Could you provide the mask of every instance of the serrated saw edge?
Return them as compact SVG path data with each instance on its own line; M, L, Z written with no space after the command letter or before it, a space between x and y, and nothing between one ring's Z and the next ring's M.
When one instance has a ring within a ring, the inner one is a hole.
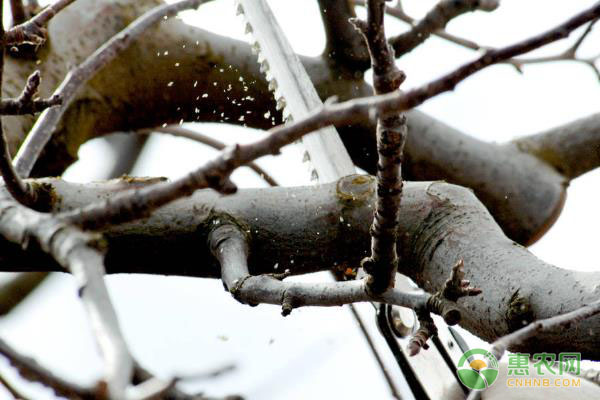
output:
M257 55L260 71L266 76L269 90L273 93L277 110L281 110L285 122L301 118L307 115L313 110L323 105L310 79L298 57L287 40L282 30L265 0L236 0L236 13L244 18L245 31L251 38L252 49ZM327 127L305 136L301 141L305 149L303 160L310 162L311 167L310 176L311 180L317 180L323 183L337 180L341 177L355 173L355 168L347 151L334 127Z

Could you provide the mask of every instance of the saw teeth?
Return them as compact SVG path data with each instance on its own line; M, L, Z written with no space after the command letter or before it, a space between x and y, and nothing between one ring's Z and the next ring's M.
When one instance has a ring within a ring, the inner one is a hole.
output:
M269 64L267 60L265 59L260 62L260 72L266 74L269 70Z
M302 163L303 162L310 162L310 156L308 152L306 150L303 155Z
M251 47L251 49L254 55L259 55L261 50L260 45L258 42L254 42Z
M277 81L276 79L273 79L269 82L268 89L273 92L277 90L278 86Z
M281 97L277 99L276 108L277 111L284 109L286 105L285 99Z
M236 9L236 15L240 15L244 14L244 10L242 4L238 3Z
M319 179L319 177L317 171L314 169L312 169L311 174L310 180L313 181L318 181Z
M250 23L246 23L245 28L245 34L251 34L253 31L252 27Z

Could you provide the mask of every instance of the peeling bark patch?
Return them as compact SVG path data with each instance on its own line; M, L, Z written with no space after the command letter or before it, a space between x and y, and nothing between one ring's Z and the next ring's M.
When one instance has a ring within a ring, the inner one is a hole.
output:
M536 319L531 306L529 300L524 297L519 295L519 289L517 289L511 297L506 314L506 321L509 328L509 332L513 332L527 325Z

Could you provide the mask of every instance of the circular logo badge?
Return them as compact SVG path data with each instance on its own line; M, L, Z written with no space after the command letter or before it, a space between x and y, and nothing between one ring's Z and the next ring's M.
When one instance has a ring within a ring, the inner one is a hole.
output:
M466 387L475 390L483 390L489 387L496 381L499 372L498 367L498 362L494 355L484 349L473 349L464 353L460 359L457 366L457 373L460 380Z

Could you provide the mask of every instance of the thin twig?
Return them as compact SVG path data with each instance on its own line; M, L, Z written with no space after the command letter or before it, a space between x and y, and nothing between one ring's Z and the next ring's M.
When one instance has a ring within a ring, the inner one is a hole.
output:
M174 15L183 10L197 7L208 0L182 0L174 3L160 6L152 9L145 13L108 41L89 56L78 66L69 72L64 80L54 93L62 98L63 102L61 106L45 110L39 117L24 141L15 158L15 166L20 176L28 176L43 149L55 130L61 117L72 102L79 89L102 68L126 49L148 28L165 17Z
M396 273L398 269L397 240L398 222L403 183L401 175L402 156L407 133L406 118L402 113L379 116L377 123L377 147L378 153L376 207L373 222L371 226L371 255L361 263L367 274L367 288L375 293L380 293L394 286ZM353 20L354 25L363 35L367 44L371 58L375 94L389 93L398 90L405 77L404 73L398 69L395 63L394 51L388 44L384 28L384 9L385 5L383 0L368 0L368 21Z
M0 317L8 314L16 307L20 304L45 280L48 275L48 272L30 272L26 273L17 273L12 276L6 281L0 284Z
M28 78L26 85L17 99L4 99L0 100L0 115L21 115L38 113L50 107L60 105L62 102L60 95L55 94L49 98L45 99L41 99L35 98L41 80L40 79L39 71L35 71Z
M3 40L4 46L8 46L20 44L27 44L40 45L44 43L48 34L44 27L50 20L54 16L63 9L72 3L75 0L60 0L46 8L38 14L26 22L17 25L8 30Z
M0 117L0 173L6 185L7 189L13 198L22 204L27 205L31 197L31 192L28 187L20 178L15 171L9 151L2 125L1 116ZM4 46L0 46L0 95L2 92L2 81L4 65L4 59L5 51ZM0 40L4 37L5 33L3 23L2 24L3 17L4 1L0 0Z
M9 381L1 374L0 375L0 385L3 387L9 392L13 399L18 400L29 400L29 397L28 397L24 395Z
M600 58L600 54L592 57L579 58L575 53L578 49L585 38L589 35L592 26L595 22L591 22L587 29L571 47L563 52L551 56L527 58L511 58L499 63L508 64L515 68L519 73L523 72L522 68L526 65L558 61L569 61L581 63L590 67L600 79L600 71L596 64ZM472 40L449 33L442 28L430 33L450 42L475 51L488 51L493 47L480 44ZM399 1L396 6L386 7L386 13L412 26L417 25L418 21L404 12ZM356 5L366 6L366 0L352 0Z
M37 200L37 194L33 188L22 180L15 170L3 130L0 121L0 172L12 197L20 203L30 207L34 206ZM26 111L25 113L33 112L31 106L47 108L61 103L60 96L54 96L47 100L33 100L40 83L40 76L39 71L35 71L28 79L26 84L20 96L16 99L2 100L0 106L0 115L7 110L2 108L8 104L12 114L18 114L22 111ZM0 53L0 82L2 77L4 58L4 50ZM2 84L0 83L0 93ZM0 18L2 13L0 10Z
M524 343L527 340L544 331L555 330L561 328L569 328L570 326L600 313L600 300L566 313L542 320L535 321L524 327L516 331L502 337L492 343L490 352L495 356L497 360L500 360L507 349L511 346ZM477 392L472 391L467 400L475 400Z
M411 30L397 36L390 38L390 43L394 48L397 58L411 51L425 41L431 34L444 28L449 21L465 13L480 10L491 12L499 6L498 0L442 0L435 5L426 15L423 19L413 25Z
M156 132L168 134L177 137L184 137L206 145L218 150L222 150L227 147L225 144L215 139L196 131L175 125L172 125L164 127L159 127L151 129L144 129L136 131L142 134L149 134ZM264 169L254 162L251 162L246 166L251 169L257 174L268 184L273 187L279 185L276 180L267 173Z
M461 81L488 66L527 52L568 36L576 28L600 16L600 2L594 6L580 13L554 28L536 36L498 50L490 50L479 58L425 85L404 93L396 92L337 103L328 102L304 118L272 129L269 136L250 144L233 146L205 165L183 177L170 182L163 182L143 188L124 192L111 199L89 205L61 215L65 220L89 229L97 229L103 226L130 221L148 216L153 210L179 198L191 195L196 190L202 188L212 188L226 194L234 193L237 189L228 177L232 171L239 167L266 155L276 155L282 147L295 141L315 130L334 124L346 124L359 121L371 115L375 110L384 115L408 110L441 93L451 90Z
M451 302L450 304L457 302L459 298L480 295L482 290L471 286L470 281L465 279L464 266L462 258L452 268L450 277L445 283L444 287L430 298L429 302L434 304L438 302ZM421 348L428 349L427 340L437 334L437 328L428 310L418 309L416 311L420 325L417 331L411 338L407 347L409 355L413 356L419 353ZM433 308L444 307L440 304L429 308Z
M82 399L93 398L94 390L74 384L54 375L51 371L41 366L33 359L22 355L5 342L4 340L0 339L0 352L18 371L21 376L26 379L31 381L38 382L52 389L57 395L75 399Z

